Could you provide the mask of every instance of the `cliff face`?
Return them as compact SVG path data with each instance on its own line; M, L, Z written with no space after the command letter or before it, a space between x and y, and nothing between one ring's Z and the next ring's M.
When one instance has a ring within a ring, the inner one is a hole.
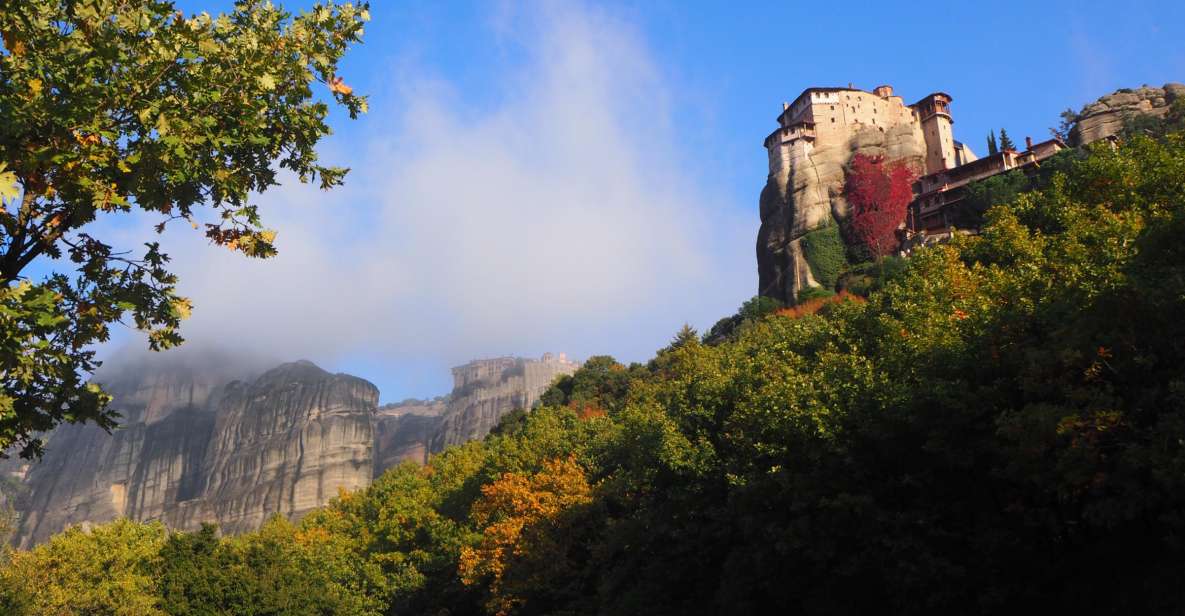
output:
M165 521L175 528L193 528L207 521L216 521L225 532L236 533L252 530L276 512L296 519L337 495L340 489L355 490L368 486L372 477L373 419L379 391L367 381L347 375L329 373L306 361L276 367L250 384L239 382L228 384L216 412L213 427L198 480L205 484L194 501L180 501L175 511L166 512Z
M430 401L411 401L379 407L376 414L374 453L375 451L374 474L376 478L389 468L406 461L411 461L421 464L427 463L429 443L441 424L442 415L448 406L443 398Z
M1133 115L1147 115L1157 118L1163 118L1175 101L1185 97L1185 84L1169 83L1160 88L1145 86L1135 89L1125 89L1106 95L1087 105L1077 114L1075 123L1070 135L1072 144L1082 145L1119 134L1123 130L1125 121Z
M950 95L936 92L909 106L886 85L868 92L850 87L844 88L808 88L792 103L786 103L777 119L778 126L764 141L769 161L768 178L760 196L760 226L756 247L759 275L758 294L794 304L800 291L819 285L803 237L814 231L843 223L850 214L844 194L846 170L855 154L882 158L889 163L902 163L923 174L950 167L961 161L975 159L970 150L953 139L949 109Z
M282 365L250 383L230 380L234 377L250 378L251 370L232 362L137 367L104 382L123 418L112 435L92 426L62 426L51 434L44 459L30 467L22 482L26 491L14 543L28 547L73 524L105 522L123 516L143 520L161 520L178 529L194 529L204 522L215 522L231 533L254 528L273 512L297 517L335 496L338 488L355 489L368 485L372 475L373 415L378 393L373 385L351 376L331 375L306 362Z
M284 364L253 378L260 370L225 355L193 361L146 361L97 377L114 397L113 406L123 414L119 427L110 434L92 426L63 425L48 436L46 457L35 464L13 458L0 460L0 508L15 507L20 518L12 541L27 548L72 525L105 522L120 517L162 521L174 529L191 530L211 521L230 534L253 530L276 512L295 519L335 497L339 490L362 489L386 469L407 460L423 464L430 453L486 434L507 411L531 407L555 377L576 370L577 364L547 356L537 361L512 358L476 361L454 369L455 387L452 396L429 401L411 401L377 408L378 391L371 383L353 376L329 373L306 361Z
M429 445L430 452L438 452L449 446L485 437L504 415L515 409L530 409L557 376L574 372L579 366L561 357L555 358L549 354L538 360L515 358L501 358L476 361L453 369L454 389L450 397L447 409Z
M130 365L115 375L98 375L114 398L113 405L123 415L119 427L109 434L92 425L62 425L49 436L46 456L38 463L30 465L23 480L26 493L15 540L21 546L36 543L72 524L105 522L121 516L158 520L173 503L196 496L200 486L195 484L214 423L213 411L223 384L233 375L249 374L250 368L232 361L210 361L203 357L198 362L174 361Z

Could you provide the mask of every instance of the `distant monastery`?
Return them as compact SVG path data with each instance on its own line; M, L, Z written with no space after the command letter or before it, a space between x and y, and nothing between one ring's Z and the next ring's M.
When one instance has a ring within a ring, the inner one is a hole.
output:
M817 149L844 147L861 133L873 130L901 135L909 133L921 152L915 150L914 163L921 162L920 178L915 188L916 199L909 207L906 227L907 233L947 231L952 224L948 214L962 198L962 187L971 182L1014 169L1032 166L1067 147L1061 140L1053 139L1034 144L1028 137L1025 151L1005 150L980 159L968 146L954 138L950 105L953 97L943 92L933 92L910 106L886 84L869 92L850 87L815 87L806 89L791 103L784 103L782 112L777 119L779 127L765 139L771 177L794 177L796 169L815 164L812 156Z

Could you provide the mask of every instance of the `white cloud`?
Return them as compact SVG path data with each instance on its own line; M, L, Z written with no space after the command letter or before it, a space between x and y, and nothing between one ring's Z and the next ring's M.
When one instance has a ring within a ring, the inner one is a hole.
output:
M356 354L449 364L480 356L561 351L580 356L608 352L627 359L645 359L686 320L704 327L751 295L756 283L751 241L758 222L712 197L703 153L682 150L673 91L636 30L609 15L570 7L537 15L498 13L495 26L509 44L520 46L526 60L508 69L493 108L473 106L442 76L419 74L396 61L390 78L401 86L386 104L372 103L365 143L333 143L324 158L354 167L345 187L326 193L292 182L261 197L266 221L280 231L278 258L256 262L210 246L188 233L167 233L183 288L197 306L184 331L190 340L227 342L265 349L269 354L327 361Z

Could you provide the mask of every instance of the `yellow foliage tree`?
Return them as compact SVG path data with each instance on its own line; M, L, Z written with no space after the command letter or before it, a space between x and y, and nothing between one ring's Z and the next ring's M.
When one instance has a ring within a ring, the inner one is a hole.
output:
M157 608L157 581L155 573L160 567L158 553L168 534L161 524L119 520L87 530L75 527L53 537L49 542L29 551L15 551L0 569L0 613L33 616L66 616L100 614L115 616L151 616L164 613Z
M471 586L488 582L489 600L486 608L500 616L510 614L525 603L528 592L548 587L548 579L565 573L568 542L568 515L592 503L592 490L583 471L573 458L546 461L541 471L529 476L518 473L508 473L482 488L482 495L473 506L471 517L482 531L479 543L462 551L459 562L459 573L464 584Z

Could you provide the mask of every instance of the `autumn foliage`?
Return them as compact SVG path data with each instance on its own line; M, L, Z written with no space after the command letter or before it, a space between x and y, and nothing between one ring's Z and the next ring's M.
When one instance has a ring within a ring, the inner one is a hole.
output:
M793 306L780 309L774 313L778 316L794 319L817 313L828 305L848 301L863 303L867 301L862 297L843 290L838 293L827 297L823 297L809 300Z
M461 552L458 568L462 582L471 586L486 582L490 597L487 606L491 612L500 615L509 614L525 602L525 594L547 585L548 580L563 567L566 540L564 515L573 509L592 503L592 491L583 471L573 458L545 461L542 470L532 475L506 473L499 479L482 487L481 496L473 506L471 517L481 530L481 538L476 547L466 547Z
M904 162L886 163L883 157L856 154L852 160L845 186L845 195L851 209L848 225L853 238L874 257L879 259L892 253L897 243L895 232L905 219L907 207L913 197L912 186L918 175Z

